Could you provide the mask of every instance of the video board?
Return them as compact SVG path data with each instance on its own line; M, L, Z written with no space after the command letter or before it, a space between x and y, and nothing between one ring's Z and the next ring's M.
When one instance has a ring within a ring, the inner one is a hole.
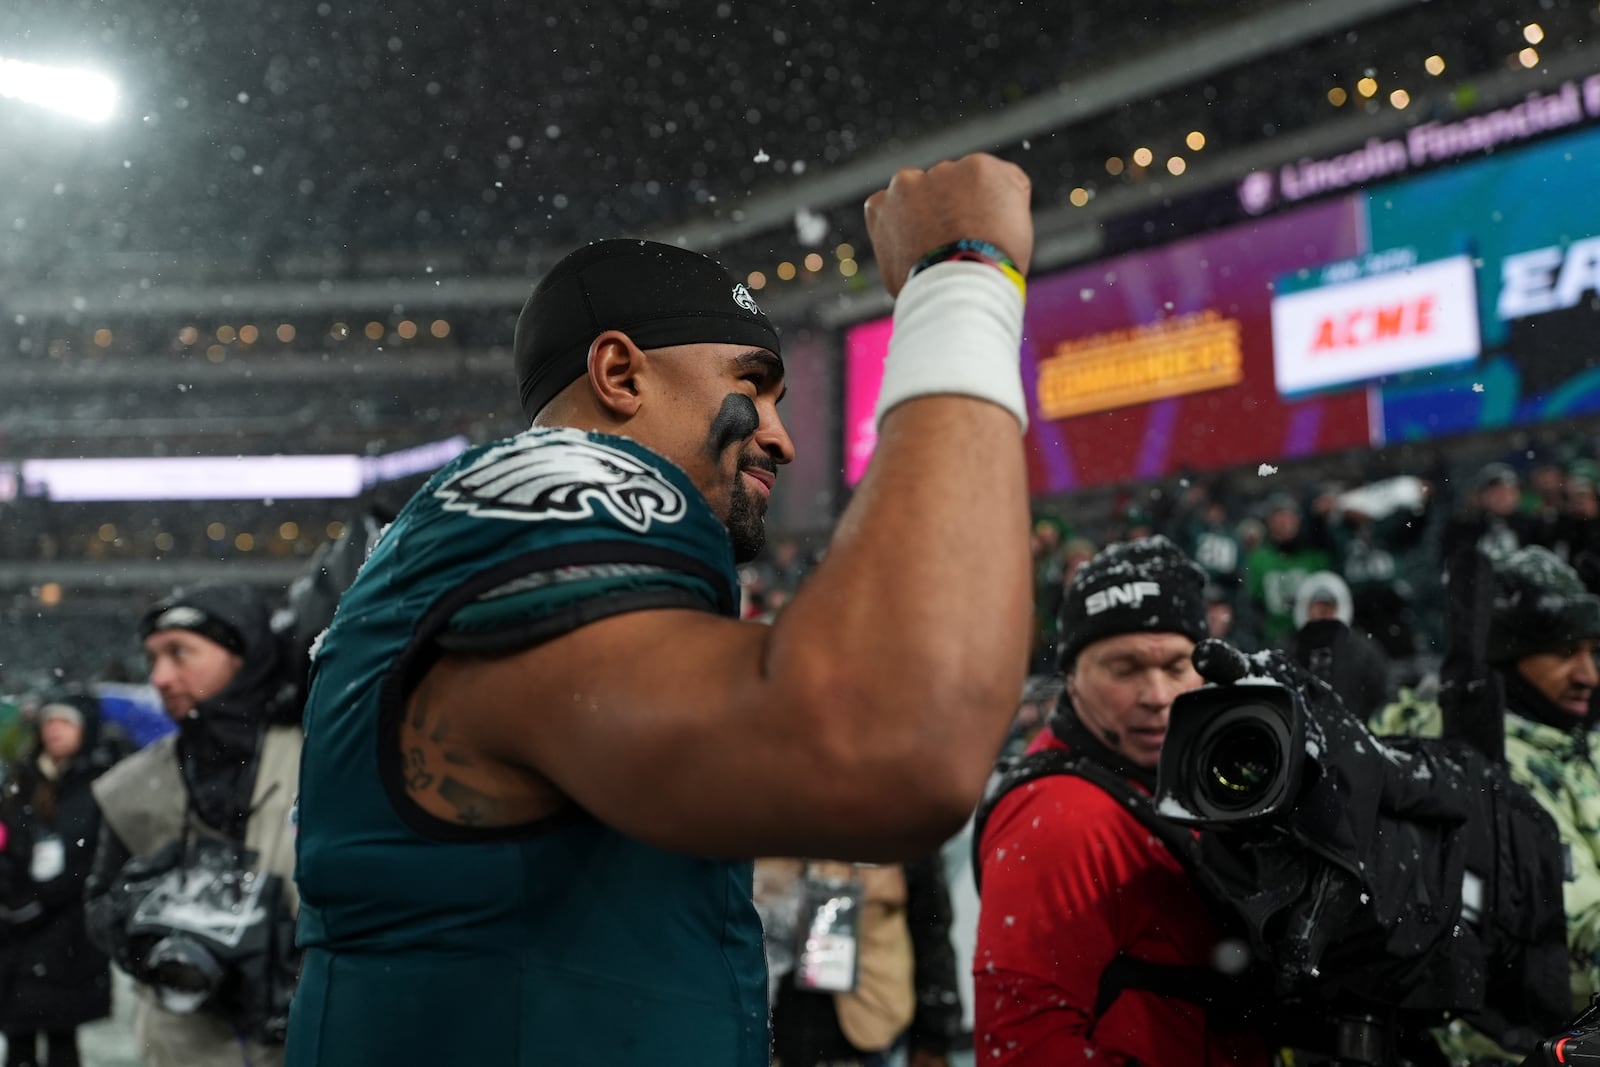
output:
M1494 133L1545 132L1559 118L1578 121L1600 107L1600 82L1590 78L1525 104L1546 127L1497 113L1447 127L1435 122L1406 140L1368 145L1362 160L1389 159L1388 169L1321 170L1306 159L1269 176L1250 175L1237 190L1245 211L1276 211L1249 221L1031 279L1021 359L1030 417L1027 445L1031 489L1036 494L1310 456L1329 451L1479 431L1600 412L1600 201L1589 188L1600 169L1600 130L1590 127L1440 167L1443 143L1468 151ZM888 318L852 326L846 333L844 474L851 486L863 475L875 440L873 413L890 332ZM1367 186L1329 188L1333 175L1405 172L1397 156L1414 145L1434 169ZM1326 195L1300 202L1316 174Z

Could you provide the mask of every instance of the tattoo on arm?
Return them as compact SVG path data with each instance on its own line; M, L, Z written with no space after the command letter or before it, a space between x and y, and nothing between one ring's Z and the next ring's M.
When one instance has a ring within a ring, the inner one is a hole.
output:
M488 820L503 821L502 801L463 783L457 779L446 775L439 783L437 794L454 807L458 821L465 826L481 825Z
M420 792L429 788L434 783L434 775L427 770L425 755L420 748L413 747L406 751L404 771L405 784L408 792Z
M434 700L429 681L425 679L414 693L402 727L403 743L402 775L407 793L422 802L427 793L448 805L453 821L465 826L498 825L514 821L517 814L503 799L445 773L440 763L451 768L477 768L480 762L458 731L453 730L449 712Z

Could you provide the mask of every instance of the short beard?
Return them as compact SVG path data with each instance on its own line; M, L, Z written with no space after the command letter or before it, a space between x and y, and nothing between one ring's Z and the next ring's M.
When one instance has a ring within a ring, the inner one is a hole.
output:
M735 563L746 563L755 559L764 548L766 537L764 510L758 504L752 493L745 487L743 477L736 477L731 494L726 524L732 544Z

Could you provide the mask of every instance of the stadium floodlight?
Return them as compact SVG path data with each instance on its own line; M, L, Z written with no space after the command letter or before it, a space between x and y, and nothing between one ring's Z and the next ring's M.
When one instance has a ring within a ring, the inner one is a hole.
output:
M92 122L103 122L114 113L118 95L115 83L105 75L88 69L50 66L0 56L0 96L58 111Z

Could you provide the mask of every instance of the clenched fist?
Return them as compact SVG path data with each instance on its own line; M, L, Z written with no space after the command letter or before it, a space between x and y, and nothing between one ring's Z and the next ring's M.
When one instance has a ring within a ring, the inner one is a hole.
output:
M881 278L891 297L898 294L911 268L930 251L963 238L980 239L1000 247L1026 274L1033 249L1033 225L1030 209L1031 183L1024 170L989 154L977 153L937 164L926 171L908 168L896 172L887 187L871 195L865 203L865 217Z

